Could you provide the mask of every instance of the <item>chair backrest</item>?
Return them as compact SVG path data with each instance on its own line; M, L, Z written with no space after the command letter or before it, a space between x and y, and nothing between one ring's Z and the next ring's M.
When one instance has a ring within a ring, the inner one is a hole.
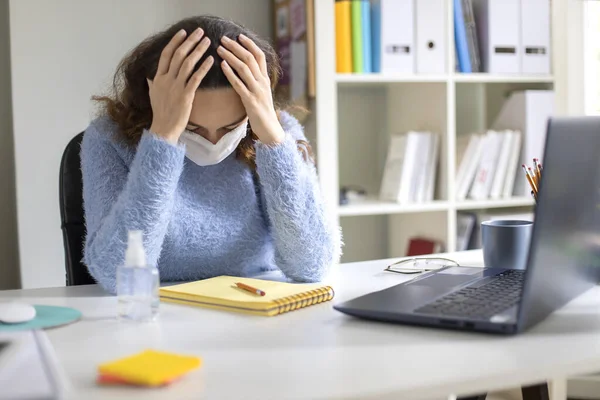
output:
M90 284L96 283L82 262L85 236L85 226L83 204L83 186L80 157L80 153L83 131L72 139L65 148L61 161L60 168L59 186L61 225L63 237L65 256L66 282L68 286Z

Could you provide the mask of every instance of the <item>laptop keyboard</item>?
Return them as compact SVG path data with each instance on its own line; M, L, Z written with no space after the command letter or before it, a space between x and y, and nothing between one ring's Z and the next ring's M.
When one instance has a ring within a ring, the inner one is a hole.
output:
M463 317L477 319L488 319L497 314L517 304L520 300L523 283L524 271L518 270L510 270L495 276L498 278L478 287L466 287L436 300L416 310L415 313L433 314L456 317Z

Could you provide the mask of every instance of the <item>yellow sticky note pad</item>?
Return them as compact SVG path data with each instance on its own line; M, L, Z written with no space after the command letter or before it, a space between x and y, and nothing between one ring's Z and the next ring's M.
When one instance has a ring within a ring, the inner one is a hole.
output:
M151 350L147 350L138 354L115 361L103 364L98 367L99 374L106 375L121 379L127 382L134 384L150 386L159 386L168 383L197 368L201 365L202 361L200 358L196 357L185 356Z

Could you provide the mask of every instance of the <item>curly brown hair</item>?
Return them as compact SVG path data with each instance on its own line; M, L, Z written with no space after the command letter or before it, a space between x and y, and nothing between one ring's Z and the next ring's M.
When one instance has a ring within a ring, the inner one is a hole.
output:
M219 65L222 60L216 51L221 39L224 35L236 41L241 33L253 40L265 55L273 96L277 84L281 76L281 69L277 53L268 42L238 23L218 17L205 15L186 18L176 23L165 30L149 37L140 43L124 57L118 66L108 95L96 96L92 98L100 104L102 113L114 120L119 128L119 139L127 145L133 147L139 142L144 129L148 129L152 122L152 112L147 79L153 79L156 73L161 52L177 32L183 29L189 34L199 27L203 29L205 35L211 39L211 45L203 56L194 67L195 72L208 56L214 57L215 62L199 86L200 90L232 87ZM247 136L240 142L236 151L236 157L254 169L255 165L255 150L254 143L258 138L249 125ZM298 141L298 147L305 159L312 159L312 152L309 144L305 141Z

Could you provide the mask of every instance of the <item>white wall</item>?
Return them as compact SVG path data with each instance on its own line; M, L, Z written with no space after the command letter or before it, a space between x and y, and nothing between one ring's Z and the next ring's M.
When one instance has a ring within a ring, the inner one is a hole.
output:
M8 1L0 1L0 166L0 224L0 290L18 288L19 284L18 252L17 247L17 232L15 194L13 146L10 77L10 61L9 16Z
M556 103L556 111L557 115L578 116L585 114L585 107L584 103L585 95L584 87L588 83L583 81L585 77L584 70L584 6L587 2L576 0L562 0L553 2L552 13L552 39L554 56L553 61L554 87Z
M88 125L94 111L90 96L102 91L124 53L148 35L186 16L209 13L238 20L261 35L270 35L272 28L271 0L57 0L49 1L27 0L10 0L10 31L15 152L18 216L18 231L22 286L26 288L64 285L64 260L58 201L58 169L63 149L69 140Z

